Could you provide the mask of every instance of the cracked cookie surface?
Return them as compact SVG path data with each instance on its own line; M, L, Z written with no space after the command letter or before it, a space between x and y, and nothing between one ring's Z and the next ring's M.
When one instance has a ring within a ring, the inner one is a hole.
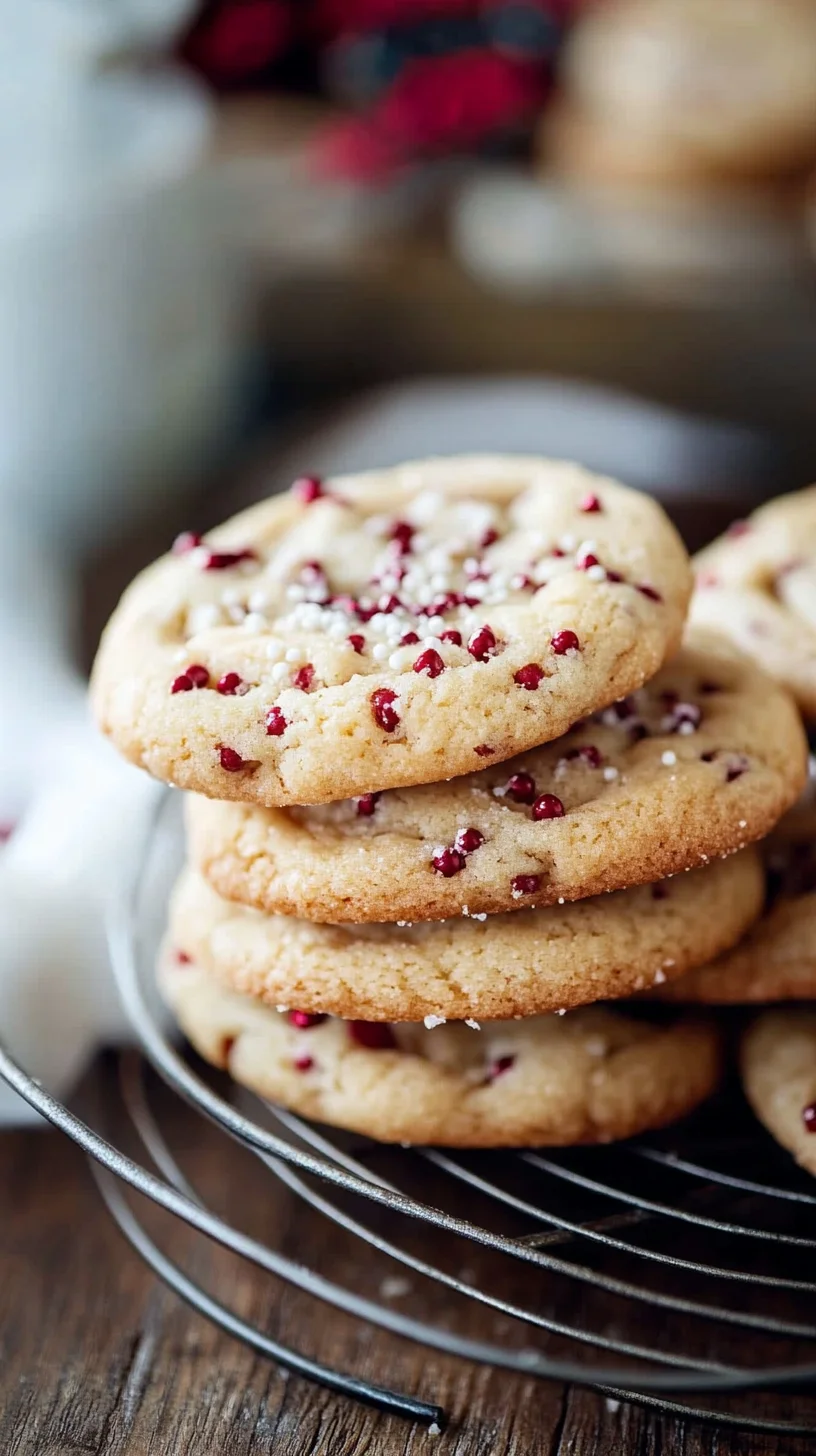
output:
M304 478L288 494L263 502L207 536L179 538L174 552L141 574L125 594L105 631L92 675L92 696L98 723L126 756L162 779L215 798L274 805L322 803L400 785L439 781L559 736L581 718L643 685L678 645L690 594L691 572L682 543L658 504L648 497L572 465L527 457L472 456L427 461L326 481Z
M334 923L443 918L463 913L496 912L575 899L658 879L704 863L765 835L798 795L806 773L807 743L792 699L721 639L698 631L648 685L570 731L564 738L453 781L393 790L311 808L270 809L190 798L186 807L190 858L220 894L265 911Z

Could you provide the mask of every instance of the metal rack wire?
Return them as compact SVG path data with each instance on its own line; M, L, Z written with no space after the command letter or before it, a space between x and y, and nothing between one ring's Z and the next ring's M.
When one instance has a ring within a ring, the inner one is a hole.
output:
M162 1280L212 1322L284 1367L336 1391L432 1427L445 1424L442 1407L359 1379L279 1342L217 1300L161 1250L125 1193L134 1189L205 1236L301 1291L359 1320L443 1353L525 1374L590 1385L610 1397L742 1429L816 1436L816 1400L806 1389L815 1379L816 1236L809 1237L816 1192L754 1124L736 1099L684 1127L613 1148L470 1155L423 1149L389 1150L315 1126L244 1093L232 1103L165 1034L151 979L167 881L167 841L178 807L165 793L111 922L114 972L141 1050L121 1057L121 1096L153 1172L45 1092L0 1045L0 1075L88 1154L101 1193L121 1231ZM189 1181L153 1108L153 1073L222 1133L225 1170L239 1145L264 1163L271 1177L360 1248L360 1287L354 1290L230 1225ZM372 1270L419 1281L410 1313L368 1287ZM752 1366L739 1359L745 1332L752 1336ZM795 1421L788 1409L793 1386L800 1388Z

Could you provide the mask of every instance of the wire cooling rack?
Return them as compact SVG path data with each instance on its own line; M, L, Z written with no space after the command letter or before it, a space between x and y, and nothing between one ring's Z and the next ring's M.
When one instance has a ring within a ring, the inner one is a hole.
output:
M118 985L141 1050L121 1057L121 1097L150 1167L133 1159L50 1095L0 1045L0 1075L88 1154L102 1196L124 1236L168 1286L216 1325L291 1371L387 1411L441 1428L446 1416L440 1405L367 1382L279 1342L219 1301L164 1253L136 1212L126 1190L135 1190L204 1235L312 1298L431 1350L529 1375L583 1384L664 1412L764 1432L815 1436L816 1289L816 1189L758 1129L737 1097L727 1097L679 1129L608 1148L468 1155L425 1149L389 1149L309 1124L244 1092L230 1102L218 1089L222 1082L169 1040L153 986L153 966L172 872L181 857L176 798L164 793L112 918L111 952ZM321 1266L319 1239L313 1268L240 1230L216 1212L188 1179L154 1108L154 1074L223 1134L224 1183L240 1146L264 1164L271 1178L305 1203L327 1231L359 1252L357 1288L344 1287ZM797 1386L796 1419L791 1419L790 1391Z

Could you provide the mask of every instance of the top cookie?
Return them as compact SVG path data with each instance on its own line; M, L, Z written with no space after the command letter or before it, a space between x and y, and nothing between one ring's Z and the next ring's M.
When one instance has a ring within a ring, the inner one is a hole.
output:
M747 520L735 522L724 536L699 553L695 561L698 588L691 606L692 621L718 629L793 692L806 718L816 722L816 485L807 489L775 499L753 513Z
M270 912L327 922L439 919L464 913L490 913L581 898L669 876L764 836L794 800L806 776L807 751L799 715L791 698L714 634L696 632L679 655L639 691L578 726L564 738L466 777L308 808L268 809L189 798L188 807L189 848L192 861L222 895Z
M576 721L641 686L678 644L688 602L691 573L681 541L659 506L647 497L573 465L526 457L476 456L434 460L323 482L304 478L287 494L250 509L202 541L189 535L130 586L103 636L93 675L92 696L99 723L126 756L165 780L212 797L272 805L320 803L396 786L435 781L473 770L563 734Z

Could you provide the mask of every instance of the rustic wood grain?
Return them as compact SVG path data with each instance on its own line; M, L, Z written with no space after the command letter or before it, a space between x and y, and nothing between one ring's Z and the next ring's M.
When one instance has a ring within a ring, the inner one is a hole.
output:
M443 1404L451 1421L440 1437L290 1377L210 1326L156 1282L111 1224L80 1154L57 1133L37 1130L0 1136L0 1322L3 1360L0 1369L0 1451L9 1456L212 1456L253 1456L274 1451L281 1456L427 1456L621 1456L760 1456L799 1456L813 1447L802 1441L728 1433L670 1419L577 1388L526 1379L447 1358L353 1322L258 1273L161 1214L146 1210L148 1223L168 1252L220 1297L279 1337L343 1368ZM342 1235L327 1235L327 1226L283 1189L249 1156L236 1152L225 1159L220 1136L162 1092L157 1105L187 1173L232 1220L269 1237L291 1257L314 1257L321 1247L338 1282L370 1288L369 1264ZM104 1058L93 1069L85 1086L106 1109L118 1102L112 1061ZM436 1258L432 1238L423 1234L424 1253ZM118 1115L111 1131L128 1140Z

